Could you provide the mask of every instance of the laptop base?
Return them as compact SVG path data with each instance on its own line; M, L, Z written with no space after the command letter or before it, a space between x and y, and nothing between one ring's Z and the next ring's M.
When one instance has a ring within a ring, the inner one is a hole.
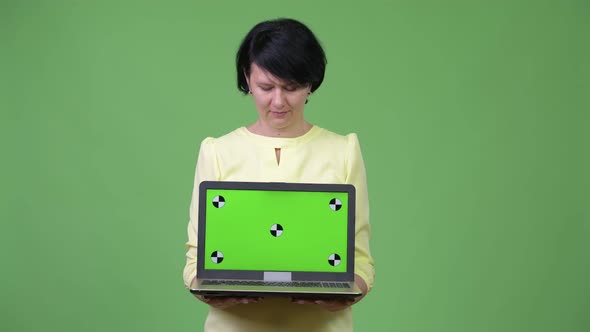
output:
M362 295L362 291L352 282L353 287L345 288L313 287L295 287L273 286L243 286L237 287L234 285L229 286L219 285L202 285L202 280L195 279L191 285L190 292L208 297L288 297L302 299L354 299Z

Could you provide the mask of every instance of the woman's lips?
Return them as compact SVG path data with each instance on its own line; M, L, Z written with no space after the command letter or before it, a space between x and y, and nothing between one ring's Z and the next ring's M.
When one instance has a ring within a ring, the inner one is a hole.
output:
M280 117L284 117L288 112L280 112L270 111L270 113L274 116Z

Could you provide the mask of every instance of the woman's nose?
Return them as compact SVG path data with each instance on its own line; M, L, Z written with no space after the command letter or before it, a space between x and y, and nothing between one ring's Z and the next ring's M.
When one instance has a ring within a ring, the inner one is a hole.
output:
M279 88L276 88L273 95L273 99L272 103L274 107L279 109L283 107L285 102L285 96L283 91Z

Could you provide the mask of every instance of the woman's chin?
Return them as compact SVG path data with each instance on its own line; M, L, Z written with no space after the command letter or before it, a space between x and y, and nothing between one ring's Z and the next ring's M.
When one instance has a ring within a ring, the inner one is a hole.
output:
M291 120L287 118L271 118L269 122L270 125L275 129L285 129L291 125Z

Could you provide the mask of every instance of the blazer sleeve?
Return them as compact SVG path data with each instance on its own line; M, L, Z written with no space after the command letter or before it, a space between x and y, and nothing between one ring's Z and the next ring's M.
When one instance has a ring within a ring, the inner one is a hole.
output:
M219 169L216 157L214 139L209 137L202 141L200 148L196 167L191 201L189 210L188 239L186 243L186 264L183 273L184 284L186 288L189 288L192 281L196 275L197 249L198 216L199 194L199 185L202 181L219 179Z
M355 235L355 273L365 281L370 291L373 288L375 271L374 268L374 262L370 252L370 248L369 244L370 238L369 209L369 204L365 166L360 147L357 135L354 133L347 135L348 141L347 174L346 183L354 185L356 190L356 212Z

